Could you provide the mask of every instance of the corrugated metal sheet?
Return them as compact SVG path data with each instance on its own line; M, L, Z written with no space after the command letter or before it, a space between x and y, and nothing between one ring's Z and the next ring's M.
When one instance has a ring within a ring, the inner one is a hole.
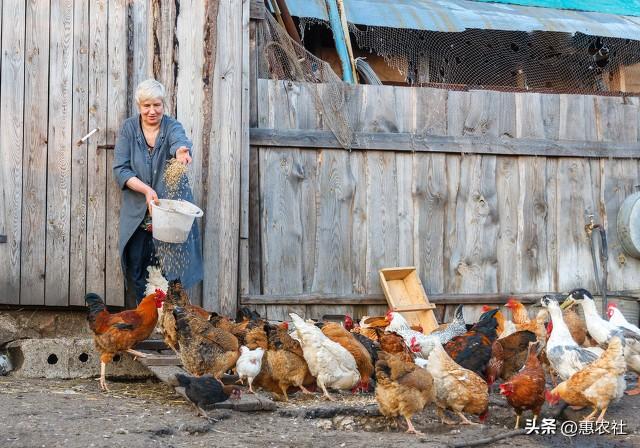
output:
M640 18L599 13L491 3L484 3L461 0L344 0L348 21L353 23L374 26L428 30L450 32L458 32L467 29L490 29L512 31L551 31L572 33L579 32L592 35L634 39L640 41ZM299 17L310 17L328 21L324 0L287 0L287 4L292 15Z
M589 11L620 15L640 16L640 1L636 0L602 0L598 1L568 0L472 0L478 2L498 3L539 7L561 9L567 9L583 11Z

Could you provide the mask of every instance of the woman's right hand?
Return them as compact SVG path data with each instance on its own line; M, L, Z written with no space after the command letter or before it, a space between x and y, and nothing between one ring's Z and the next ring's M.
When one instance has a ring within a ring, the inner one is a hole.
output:
M155 205L159 205L159 202L157 194L153 189L149 187L146 192L145 195L146 202L148 207L149 212L150 216L152 212L151 207L151 202L153 201Z

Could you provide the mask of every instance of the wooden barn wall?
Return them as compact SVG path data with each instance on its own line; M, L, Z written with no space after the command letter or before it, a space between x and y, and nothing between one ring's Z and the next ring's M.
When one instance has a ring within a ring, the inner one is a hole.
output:
M92 291L105 295L108 305L124 305L124 287L117 247L120 192L112 176L113 146L122 121L136 111L133 95L137 83L152 76L161 81L167 89L166 112L181 121L194 144L194 160L189 173L197 203L206 211L201 223L205 277L203 284L191 292L193 301L209 309L234 314L237 303L241 159L248 150L248 96L241 93L248 84L249 0L135 0L56 1L2 0L0 30L2 55L0 74L0 233L7 236L7 243L0 242L0 304L60 306L84 305L84 292ZM100 128L84 145L76 145L78 139L94 128Z
M384 267L415 265L428 294L562 292L578 286L596 290L589 244L584 228L586 212L607 227L609 243L609 291L640 290L640 261L623 255L616 234L616 215L622 201L640 182L639 159L513 156L298 148L252 147L252 181L248 199L250 222L248 295L243 299L273 319L284 319L291 310L311 317L347 312L358 315L384 312L384 306L290 304L261 306L259 300L285 296L316 297L327 295L365 299L382 293L377 270ZM423 88L359 86L348 89L344 107L355 132L408 132L422 134L627 142L638 142L639 98L605 97L483 91L465 92ZM328 130L315 104L312 88L323 94L323 85L259 79L257 94L257 128Z

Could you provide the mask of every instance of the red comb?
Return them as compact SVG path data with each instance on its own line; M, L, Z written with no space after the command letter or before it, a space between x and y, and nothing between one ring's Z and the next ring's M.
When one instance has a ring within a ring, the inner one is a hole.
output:
M159 288L155 290L156 298L160 299L164 299L166 297L166 293L160 289Z
M486 312L490 310L490 309L489 305L484 305L482 308L482 312Z

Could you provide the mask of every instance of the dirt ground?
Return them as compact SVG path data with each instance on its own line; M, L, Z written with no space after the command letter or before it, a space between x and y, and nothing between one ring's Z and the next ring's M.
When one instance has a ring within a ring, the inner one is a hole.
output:
M27 380L10 377L0 377L0 448L62 447L66 448L109 447L143 448L150 447L390 447L437 447L484 438L513 430L514 418L512 412L496 394L492 394L489 419L484 427L445 426L438 422L432 406L414 418L415 427L424 432L423 436L404 434L405 427L379 416L373 395L342 394L334 405L316 396L311 397L294 395L290 403L278 403L278 411L251 413L217 410L209 414L219 421L211 422L196 416L189 404L166 385L155 381L135 382L110 382L112 390L107 393L100 392L96 380ZM640 447L640 397L626 397L610 409L608 420L624 421L626 435L584 435L571 438L558 434L552 436L528 435L505 439L488 446L507 447ZM586 411L581 411L573 416L581 416Z

